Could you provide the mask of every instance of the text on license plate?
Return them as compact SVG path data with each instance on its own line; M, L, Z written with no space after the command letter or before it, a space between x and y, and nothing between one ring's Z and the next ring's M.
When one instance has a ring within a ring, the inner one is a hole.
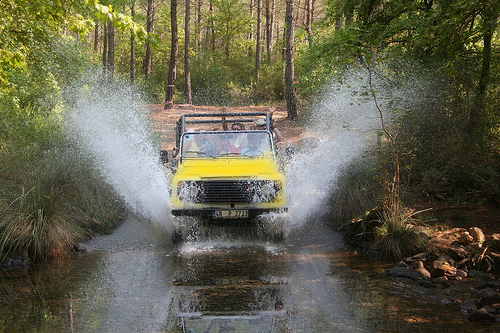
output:
M248 210L215 210L213 213L213 217L216 218L247 218L248 216Z

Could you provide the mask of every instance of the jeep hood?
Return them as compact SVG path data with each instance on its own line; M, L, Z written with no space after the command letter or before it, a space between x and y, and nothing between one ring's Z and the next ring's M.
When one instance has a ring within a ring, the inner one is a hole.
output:
M259 175L280 174L280 172L276 163L273 159L263 157L255 158L245 158L237 157L235 158L213 159L209 158L205 159L185 159L178 168L177 175L190 176L202 178L231 178L235 177L254 178L259 178Z

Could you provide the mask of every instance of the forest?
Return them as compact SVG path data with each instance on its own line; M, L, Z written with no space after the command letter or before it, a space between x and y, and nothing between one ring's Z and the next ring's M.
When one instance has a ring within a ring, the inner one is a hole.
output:
M500 49L499 30L500 2L492 0L209 0L85 0L1 0L0 25L0 253L27 253L33 261L70 252L76 243L100 233L110 232L121 222L125 209L124 202L94 169L91 157L71 158L80 152L66 131L64 114L74 105L72 88L87 84L88 77L97 78L104 90L120 84L140 93L144 103L164 104L166 110L178 104L229 106L254 105L283 105L291 120L305 123L332 84L342 84L350 71L363 71L370 80L361 95L375 103L379 112L380 129L378 142L368 153L372 158L356 160L346 167L338 187L339 194L332 198L332 219L346 221L376 206L388 207L396 216L404 215L405 208L429 201L438 201L452 205L500 205ZM426 96L411 103L399 103L398 98L382 96L381 87L417 86L417 78L425 83L418 93Z

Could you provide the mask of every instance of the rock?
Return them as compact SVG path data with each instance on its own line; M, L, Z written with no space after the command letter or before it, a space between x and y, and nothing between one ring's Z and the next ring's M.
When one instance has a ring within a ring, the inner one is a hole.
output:
M458 261L460 261L466 258L468 253L467 252L462 246L452 246L447 250L447 254L452 258Z
M469 299L461 303L459 307L462 314L467 315L474 313L476 310L477 312L477 302L473 299Z
M468 274L466 271L459 269L456 270L456 276L458 277L465 278L469 275Z
M417 261L414 265L413 267L415 271L421 274L423 280L428 280L432 277L431 276L430 272L427 269L426 270L422 261Z
M496 251L500 251L500 233L493 233L492 236L492 249Z
M415 280L420 280L424 279L422 273L412 269L396 266L387 270L387 273L392 276L395 277L409 278Z
M407 262L406 264L404 261L401 261L397 263L396 266L401 267L408 268Z
M441 255L443 256L439 256L436 260L438 261L442 261L447 263L451 266L455 266L455 262L451 257L446 255Z
M457 264L456 262L456 267L463 270L468 270L469 267L471 263L471 258L467 257L467 258L460 260Z
M480 228L476 227L473 227L469 229L469 233L471 237L472 235L474 242L475 242L479 243L481 247L481 245L485 240L485 236L483 232Z
M433 254L431 253L421 253L414 255L414 256L403 259L403 263L404 262L408 264L412 264L418 261L426 262Z
M488 273L476 270L469 270L468 273L469 277L476 279L488 281L492 281L496 279Z
M468 245L472 243L474 240L474 239L468 232L464 232L460 237L458 241L460 245L461 244L464 245Z
M441 303L445 305L452 305L453 303L453 301L447 298L444 298L440 300Z
M500 292L500 280L498 281L489 281L483 284L476 288L479 290L483 289L488 288L492 289L493 291Z
M419 285L424 287L427 288L437 288L438 286L438 285L427 280L421 280L419 283Z
M446 276L442 276L440 277L432 279L434 280L432 281L436 283L437 284L441 284L439 285L447 286L449 283L448 278Z
M495 292L490 295L485 296L480 299L480 304L483 306L491 306L494 304L500 303L500 293Z
M481 309L474 311L469 317L469 321L478 322L491 322L495 321L495 315L491 313L488 312L486 308L481 308Z
M456 276L456 271L457 269L449 264L450 263L443 261L437 260L433 262L432 263L429 270L430 270L431 276L435 278L443 276L452 277Z
M29 256L28 258L27 250L23 250L25 251L22 251L11 253L5 256L2 254L0 254L0 257L3 258L0 263L0 267L3 267L7 269L22 268L28 267L30 263Z

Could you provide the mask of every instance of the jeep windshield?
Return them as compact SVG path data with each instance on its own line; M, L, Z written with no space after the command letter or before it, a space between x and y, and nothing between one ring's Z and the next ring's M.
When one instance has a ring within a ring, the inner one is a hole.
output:
M209 157L214 158L228 156L254 157L272 154L272 140L270 132L266 131L223 131L196 132L186 132L182 135L181 146L181 154L182 158L205 158Z

